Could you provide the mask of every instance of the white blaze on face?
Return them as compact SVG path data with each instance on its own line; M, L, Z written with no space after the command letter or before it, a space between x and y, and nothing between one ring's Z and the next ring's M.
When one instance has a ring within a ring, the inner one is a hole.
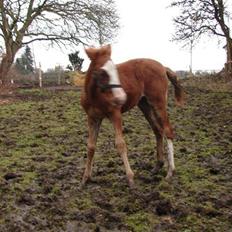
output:
M121 85L117 69L112 60L109 60L100 68L106 71L109 76L109 84L112 85ZM125 92L122 87L118 87L116 88L112 88L112 92L115 98L120 104L124 104L126 101L127 97Z

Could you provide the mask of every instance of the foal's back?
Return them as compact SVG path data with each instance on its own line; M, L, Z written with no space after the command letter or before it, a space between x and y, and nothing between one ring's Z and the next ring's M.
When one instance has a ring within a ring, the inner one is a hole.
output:
M150 59L133 59L117 65L119 75L122 86L125 91L127 95L127 102L123 107L123 111L129 110L129 109L138 104L139 100L144 96L148 98L149 100L153 100L153 98L159 98L165 100L167 93L168 82L166 72L166 68L160 63L154 60Z

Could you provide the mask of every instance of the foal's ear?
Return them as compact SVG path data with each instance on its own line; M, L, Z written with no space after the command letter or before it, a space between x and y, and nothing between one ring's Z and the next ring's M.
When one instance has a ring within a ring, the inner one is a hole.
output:
M103 52L109 56L111 56L111 45L109 44L107 45L106 45L103 47L102 48Z
M98 51L94 48L85 48L85 51L90 60L94 60L96 56L97 52Z

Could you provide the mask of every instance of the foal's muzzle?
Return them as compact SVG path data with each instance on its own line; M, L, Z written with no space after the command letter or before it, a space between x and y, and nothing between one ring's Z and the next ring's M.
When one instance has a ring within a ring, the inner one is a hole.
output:
M113 95L114 99L113 97L113 102L117 105L121 105L125 104L126 100L127 100L127 96L125 92L122 87L120 88L116 88L112 89Z

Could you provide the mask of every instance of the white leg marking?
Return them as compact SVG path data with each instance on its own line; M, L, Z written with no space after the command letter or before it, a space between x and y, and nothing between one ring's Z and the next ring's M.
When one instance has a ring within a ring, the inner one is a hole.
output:
M108 74L110 78L109 83L110 84L114 84L119 85L121 84L120 81L117 69L115 65L112 61L113 60L108 60L102 67ZM123 88L114 88L113 87L112 92L115 98L121 102L123 104L124 104L127 98L125 91L124 92Z
M172 176L174 169L175 171L174 156L174 150L173 143L171 139L167 139L167 143L168 159L168 171L167 178L168 178Z

